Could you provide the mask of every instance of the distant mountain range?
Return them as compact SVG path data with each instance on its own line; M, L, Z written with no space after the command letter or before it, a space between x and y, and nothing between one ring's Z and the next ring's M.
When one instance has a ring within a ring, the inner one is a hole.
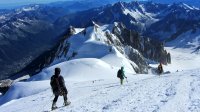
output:
M172 4L175 3L184 3L198 7L200 7L200 0L149 0L156 3Z
M54 32L53 23L58 17L64 15L60 9L37 5L31 5L33 6L29 6L14 10L4 11L1 12L0 19L0 67L2 71L0 71L0 74L4 75L14 73L24 67L29 63L36 57L37 57L43 52L48 49L52 47L53 43L53 41L56 41L56 38L55 38L57 34Z
M193 49L198 51L199 45L199 41L200 21L200 9L183 3L169 5L150 2L132 2L130 3L120 2L113 4L101 6L100 4L104 2L99 2L99 4L97 2L87 2L77 2L65 4L62 2L58 2L53 4L43 5L32 5L13 10L0 10L0 68L4 71L0 71L1 76L0 79L5 78L18 72L29 65L29 67L33 65L38 67L38 60L44 60L45 56L49 57L51 52L52 56L56 52L56 48L59 44L60 40L66 32L66 30L71 26L79 28L86 28L94 25L93 21L99 25L112 24L115 22L123 23L131 32L135 32L134 38L138 36L143 37L138 40L144 43L144 39L150 38L153 42L163 46L151 48L156 49L162 48L167 41L167 46L182 47L192 47ZM145 54L144 47L142 44L137 46L132 46L140 52L145 58L159 61L158 57L156 57ZM161 50L160 54L166 54L167 51ZM88 7L84 6L89 3L92 5ZM39 70L48 65L47 64L38 69ZM100 7L91 9L89 8L100 6ZM176 41L185 39L184 41L176 42ZM191 34L193 40L189 39ZM114 3L111 0L110 3Z
M175 39L182 34L183 34L188 31L192 31L193 34L194 32L200 28L200 22L199 24L200 16L200 9L183 3L169 5L161 4L150 2L142 2L144 3L136 2L127 3L123 2L119 2L113 5L109 5L102 7L93 9L64 16L56 21L55 25L58 26L61 30L64 29L70 25L77 26L75 27L81 26L81 27L93 25L91 21L94 21L100 24L106 24L110 23L111 24L116 21L124 23L128 28L135 30L139 32L143 35L158 40L165 42L167 42L171 41ZM81 19L81 21L77 21L77 17ZM183 45L181 46L184 46L184 42Z

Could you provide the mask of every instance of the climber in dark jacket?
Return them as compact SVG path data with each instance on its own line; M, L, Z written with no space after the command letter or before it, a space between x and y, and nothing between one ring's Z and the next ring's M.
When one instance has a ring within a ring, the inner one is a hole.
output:
M158 73L159 75L163 73L163 69L161 61L158 67Z
M66 88L64 79L60 74L61 71L60 68L55 68L55 74L51 77L51 81L50 83L53 93L55 96L54 101L53 99L52 110L53 110L57 108L56 103L59 96L63 96L64 98L64 105L67 106L70 102L67 101L67 96L68 92Z

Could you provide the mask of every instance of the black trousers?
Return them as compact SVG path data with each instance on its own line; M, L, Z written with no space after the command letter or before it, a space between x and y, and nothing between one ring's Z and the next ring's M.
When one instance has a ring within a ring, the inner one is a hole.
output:
M59 95L55 95L55 97L53 101L53 102L57 102ZM67 94L65 94L63 95L64 101L67 101Z

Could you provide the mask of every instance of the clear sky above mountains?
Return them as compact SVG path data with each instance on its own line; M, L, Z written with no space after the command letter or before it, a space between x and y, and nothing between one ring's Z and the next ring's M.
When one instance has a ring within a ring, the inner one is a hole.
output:
M78 1L76 0L0 0L0 7L1 9L6 8L11 8L23 5L33 4L40 3L47 3L61 1Z
M0 0L0 4L23 4L36 3L44 3L49 2L62 1L70 1L70 0ZM72 0L71 1L75 1L76 0Z
M33 4L44 3L48 3L60 1L87 1L85 0L0 0L0 9L5 8L11 8L23 5ZM131 0L115 0L118 1L133 1ZM142 0L137 0L140 1ZM100 1L102 0L98 0Z
M0 9L2 9L7 8L5 9L10 8L12 8L17 7L23 5L34 4L43 3L47 3L61 1L78 1L76 0L0 0Z

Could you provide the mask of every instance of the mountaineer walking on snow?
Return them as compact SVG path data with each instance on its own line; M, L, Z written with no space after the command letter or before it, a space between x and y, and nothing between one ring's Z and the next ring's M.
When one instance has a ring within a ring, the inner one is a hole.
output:
M68 92L66 88L64 79L60 74L61 71L60 68L55 68L55 74L51 77L51 81L50 83L53 93L55 96L54 101L53 99L52 110L53 110L57 108L56 103L58 99L59 96L63 96L64 98L64 105L66 106L70 104L71 103L67 101L67 96Z
M120 84L123 85L123 81L125 77L127 80L127 77L125 75L124 71L124 67L121 67L121 69L119 69L117 73L117 77L120 78Z

